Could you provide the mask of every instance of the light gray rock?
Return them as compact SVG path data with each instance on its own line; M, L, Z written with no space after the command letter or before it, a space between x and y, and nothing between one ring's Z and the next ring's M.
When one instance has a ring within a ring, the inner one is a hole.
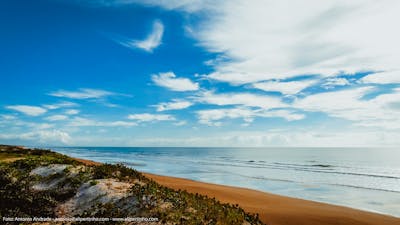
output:
M70 166L71 165L59 164L52 164L52 165L40 167L33 169L30 173L31 177L36 175L42 177L43 179L37 183L32 186L32 189L36 191L43 191L52 189L57 187L58 184L66 179L64 171L66 171L64 170ZM48 177L57 174L61 175L61 176L50 180L46 179Z
M31 175L38 175L43 177L47 177L51 175L64 173L64 170L70 165L62 164L52 164L52 165L41 167L36 168L31 171L30 174Z
M70 216L77 215L81 213L90 208L98 203L114 203L119 200L128 196L129 189L133 186L131 183L117 181L116 179L100 179L95 181L96 185L92 185L90 181L82 185L78 190L75 196L66 202L62 204L57 207L56 212L57 216Z
M32 189L36 191L43 191L53 189L57 187L59 183L60 183L66 179L65 177L62 177L58 178L43 182L40 182L32 186Z

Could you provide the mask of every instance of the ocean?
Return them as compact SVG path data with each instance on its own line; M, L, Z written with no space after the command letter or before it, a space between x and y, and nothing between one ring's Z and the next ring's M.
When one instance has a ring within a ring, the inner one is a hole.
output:
M170 176L186 178L198 181L249 188L282 195L339 205L396 216L400 218L400 149L396 148L188 148L128 147L54 147L53 150L74 157L83 158L106 163L121 163L140 171Z

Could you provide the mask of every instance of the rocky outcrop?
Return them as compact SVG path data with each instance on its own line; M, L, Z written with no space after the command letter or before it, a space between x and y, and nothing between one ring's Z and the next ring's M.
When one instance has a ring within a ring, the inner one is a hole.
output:
M100 179L94 180L84 183L78 190L75 196L69 200L64 203L60 205L56 208L56 215L60 217L70 216L80 214L89 209L93 207L97 204L115 203L119 200L128 196L128 190L132 187L133 183L124 182L120 182L115 179Z

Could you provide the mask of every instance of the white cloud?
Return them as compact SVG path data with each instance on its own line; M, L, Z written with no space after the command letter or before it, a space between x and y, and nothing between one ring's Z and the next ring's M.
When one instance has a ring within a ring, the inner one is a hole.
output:
M314 80L304 80L302 81L292 81L286 82L272 81L268 81L260 82L252 84L253 87L259 89L266 91L272 91L281 92L282 94L289 95L293 95L310 86L316 83L316 81Z
M54 124L44 123L25 123L25 125L32 128L36 130L44 130L49 129L54 127Z
M55 127L54 126L54 124L44 123L40 123L27 121L21 120L16 117L7 117L7 119L5 118L4 120L0 120L0 126L5 127L12 129L19 128L17 129L22 128L23 130L32 129L36 131L39 130L43 130L51 128Z
M211 91L207 91L199 94L199 95L192 98L201 103L223 106L226 105L239 105L251 107L258 107L266 109L283 107L288 106L279 99L281 98L276 97L247 93L229 93L217 94Z
M274 111L269 111L264 113L258 116L265 117L278 117L283 118L288 121L292 121L301 120L305 118L305 114L295 113L289 110L272 110Z
M37 133L33 133L33 137L37 136L40 142L48 144L60 142L66 144L68 144L71 140L71 139L70 135L66 132L65 132L58 130L54 130L48 131L42 130L44 131L38 131Z
M79 117L74 117L67 125L67 126L76 127L127 127L136 126L137 124L138 123L127 121L98 121L90 119Z
M330 77L332 78L327 78L323 84L321 85L326 89L331 89L335 87L336 86L343 86L350 85L350 83L346 78Z
M163 34L164 30L164 25L160 22L162 21L155 20L157 21L154 21L151 33L143 40L135 40L129 39L123 38L125 39L117 39L116 41L120 44L126 47L134 49L138 48L148 52L151 52L161 44Z
M397 126L390 125L393 124L400 124L400 112L399 108L400 104L400 91L396 90L392 93L382 94L370 99L363 99L363 97L371 91L374 90L373 87L360 87L356 88L331 92L320 93L308 96L302 99L298 99L293 103L293 107L299 108L306 111L323 112L331 116L341 118L355 122L356 125L368 127L373 126L378 126L384 129L392 129Z
M366 83L388 84L396 83L400 83L400 71L392 71L390 72L382 72L370 74L366 76L361 79L361 82Z
M164 114L155 114L143 113L141 114L132 114L128 115L128 119L135 120L139 122L143 122L160 121L170 121L177 120L172 115Z
M394 119L387 120L378 119L374 120L366 120L358 122L355 123L355 126L357 126L365 128L383 128L386 130L400 130L400 120L398 119Z
M232 119L243 118L243 120L247 122L251 122L253 121L254 113L252 110L243 108L234 108L232 109L218 109L204 110L200 110L196 112L199 120L199 123L204 124L211 126L218 126L222 125L221 122L215 122L226 118Z
M159 86L167 88L174 91L195 91L199 89L199 87L198 83L193 83L190 79L186 78L177 78L175 74L172 72L168 72L164 73L159 73L158 75L154 74L152 75L152 79L155 84Z
M353 114L354 110L361 109L365 107L367 102L360 99L374 88L370 87L362 87L360 88L350 89L338 91L326 92L310 95L304 98L296 100L293 105L294 107L309 111L324 112L330 115L348 119L358 118L361 115Z
M0 135L0 140L17 140L19 144L21 140L22 141L30 141L35 144L39 143L47 145L63 144L67 144L71 142L71 138L69 134L66 132L59 130L54 129L56 130L44 130L21 133L1 134Z
M96 89L95 89L82 88L77 91L70 91L60 90L53 92L49 93L49 95L57 97L69 98L74 99L98 99L114 95L121 95L116 93L104 90Z
M200 123L212 126L218 126L222 125L220 120L228 118L229 119L235 119L242 118L246 124L253 122L254 118L257 117L269 118L270 117L278 117L286 119L288 121L300 120L306 117L302 114L295 113L291 111L287 110L265 110L245 108L230 108L228 109L218 109L204 110L200 110L196 112Z
M9 109L17 111L25 114L31 116L38 116L43 114L47 112L48 111L44 108L36 106L22 105L13 105L9 106L6 106L7 109Z
M183 100L178 100L176 99L171 102L164 103L160 103L154 106L157 108L157 111L161 111L174 110L184 109L189 107L193 105L193 103L189 101Z
M44 118L49 121L60 121L68 119L68 117L64 115L55 115L51 116Z
M70 115L74 115L79 114L80 111L75 109L69 109L71 110L67 110L66 109L65 114Z
M44 107L51 110L55 109L71 107L75 107L79 105L77 104L72 102L64 101L62 102L61 102L53 104L47 104L41 105Z
M13 115L1 115L1 118L5 120L12 120L17 119L17 117Z
M397 42L400 38L400 31L395 28L399 19L400 2L395 0L382 1L362 0L349 1L341 0L331 0L323 1L305 0L293 2L289 0L275 1L254 0L250 2L243 0L234 1L218 1L212 12L207 14L200 23L190 27L191 33L199 42L205 48L212 52L218 53L229 60L215 61L213 73L209 74L209 78L234 84L241 84L274 79L281 79L303 74L320 74L324 76L330 76L341 72L350 73L369 70L377 71L399 69L398 60L400 56L400 46Z

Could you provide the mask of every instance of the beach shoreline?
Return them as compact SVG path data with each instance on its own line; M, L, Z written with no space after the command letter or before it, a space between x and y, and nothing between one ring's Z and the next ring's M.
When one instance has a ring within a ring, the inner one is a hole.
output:
M400 224L400 218L390 216L351 208L301 199L278 195L251 189L229 186L213 184L190 180L182 178L164 176L147 173L142 173L146 176L154 180L160 184L177 190L179 189L194 193L205 195L209 197L214 197L220 201L226 203L237 204L248 212L259 214L261 220L268 225L325 225L336 224L347 225L393 225Z
M214 184L191 180L183 178L173 177L141 172L147 177L154 180L160 184L176 190L185 190L189 192L205 195L212 198L214 197L218 200L224 203L237 204L245 210L251 213L255 213L259 214L261 220L268 225L363 225L393 225L400 224L400 218L382 214L360 210L343 206L339 206L331 204L278 195L246 188ZM99 165L101 163L79 158L75 159L89 165Z

